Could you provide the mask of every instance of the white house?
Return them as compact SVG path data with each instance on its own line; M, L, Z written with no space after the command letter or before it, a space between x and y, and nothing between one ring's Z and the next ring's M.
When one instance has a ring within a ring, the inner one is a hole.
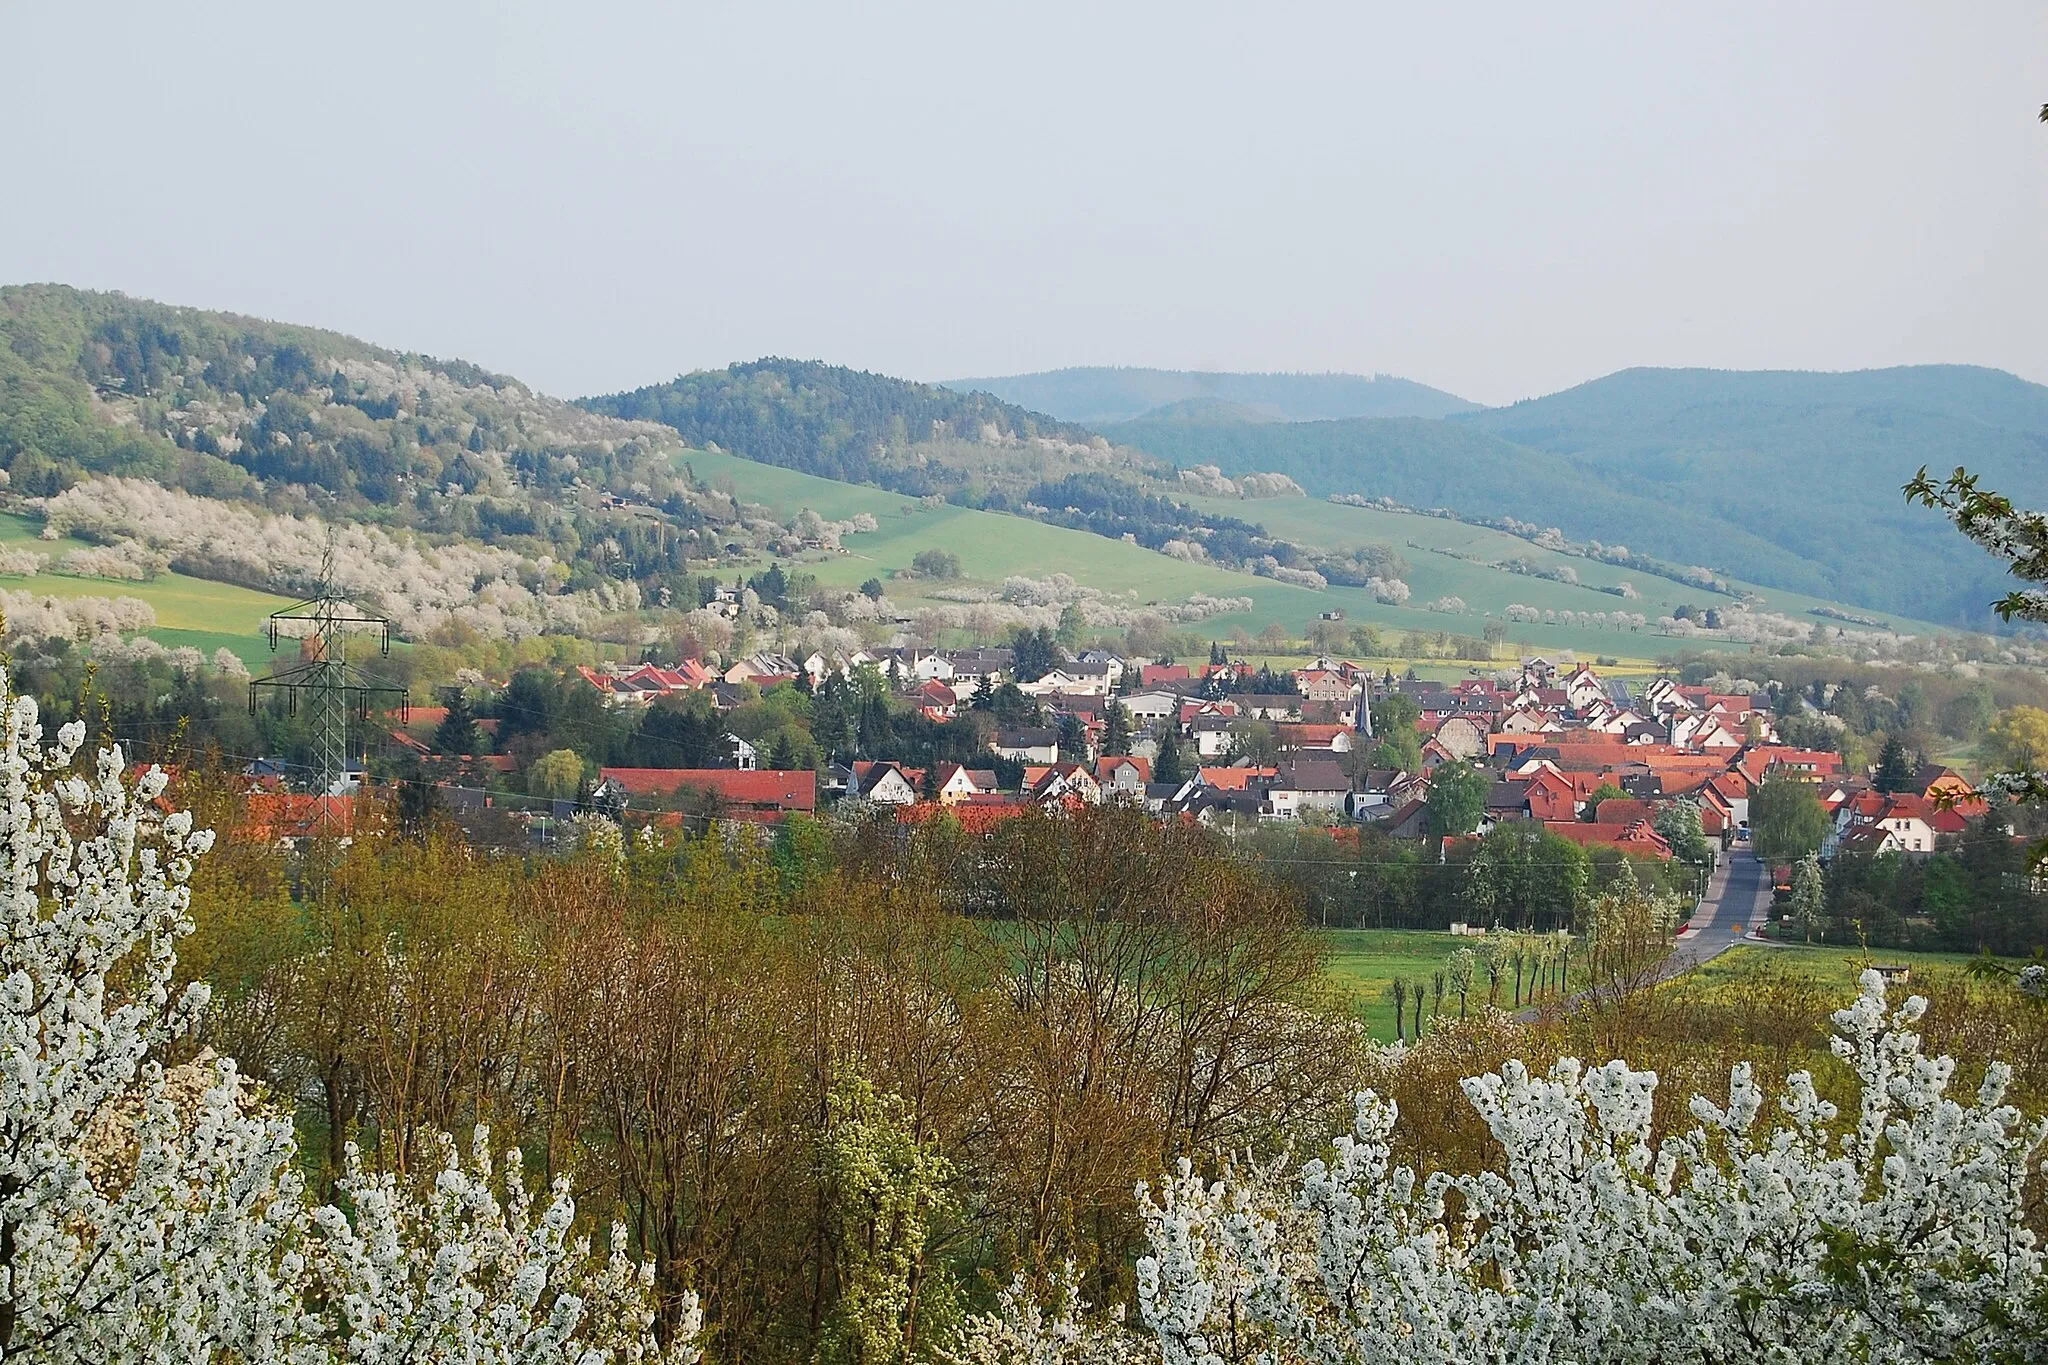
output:
M1302 760L1282 766L1278 777L1268 789L1267 797L1275 817L1298 819L1305 810L1319 810L1332 815L1342 813L1351 784L1337 763L1325 760Z
M1148 725L1177 716L1183 698L1178 694L1166 691L1149 691L1137 693L1121 699L1125 709L1135 724Z
M849 784L848 793L879 804L908 805L918 801L918 780L923 774L918 770L905 770L892 761L856 762L853 766L853 781Z

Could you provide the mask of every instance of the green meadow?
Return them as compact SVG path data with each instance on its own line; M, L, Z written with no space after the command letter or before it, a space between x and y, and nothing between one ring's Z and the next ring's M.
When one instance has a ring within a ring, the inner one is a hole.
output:
M684 458L699 477L786 517L807 506L835 520L869 512L881 530L847 538L847 553L812 566L825 584L851 588L870 577L884 578L893 601L915 605L929 586L900 576L918 551L934 547L958 554L967 580L992 586L1011 574L1042 577L1057 571L1139 605L1172 602L1196 593L1252 598L1253 610L1203 621L1196 632L1222 637L1235 627L1254 633L1276 621L1298 638L1322 612L1333 610L1386 632L1478 636L1511 602L1549 610L1638 612L1653 619L1686 602L1702 608L1731 600L1660 577L1546 550L1506 533L1418 514L1356 508L1305 498L1233 500L1177 495L1198 508L1263 524L1269 532L1308 547L1334 551L1374 542L1394 547L1409 563L1412 598L1407 606L1383 606L1359 588L1306 589L1207 565L1187 563L1122 542L1022 518L943 505L932 508L882 489L846 484L721 453L693 451ZM1586 657L1607 655L1638 666L1672 651L1677 642L1653 633L1515 623L1508 626L1507 649L1522 642L1542 651L1572 650ZM1768 608L1803 620L1821 600L1731 580L1733 587L1762 595ZM1582 581L1574 585L1491 567L1515 558L1572 568ZM1425 604L1448 596L1464 600L1461 613L1430 612ZM1886 617L1899 630L1922 634L1936 629L1924 623ZM1625 582L1640 595L1629 601L1599 589Z
M209 654L224 646L236 654L255 672L263 672L270 654L264 627L268 614L290 604L289 598L172 572L142 582L84 578L47 571L30 576L0 574L0 588L62 599L82 597L133 597L149 603L157 615L157 627L148 633L167 647L194 646ZM0 514L0 544L36 549L56 559L66 550L86 543L78 540L41 541L36 523L20 516Z
M1435 971L1445 968L1452 954L1461 946L1470 947L1473 943L1436 930L1319 930L1326 954L1326 974L1333 987L1347 999L1376 1039L1391 1042L1395 1036L1395 1015L1390 989L1397 976L1431 993ZM1445 1002L1446 1013L1456 1013L1456 996L1447 994Z
M1683 978L1691 988L1711 993L1736 988L1771 974L1788 975L1818 982L1841 996L1845 1004L1855 994L1862 971L1874 964L1902 964L1916 974L1961 971L1973 960L1962 954L1796 944L1735 947L1691 971Z

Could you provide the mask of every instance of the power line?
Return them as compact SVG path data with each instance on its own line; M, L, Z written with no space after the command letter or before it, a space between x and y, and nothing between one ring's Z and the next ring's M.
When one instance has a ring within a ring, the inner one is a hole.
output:
M408 703L408 691L351 667L346 657L349 634L374 630L380 636L380 653L390 654L390 623L387 617L371 614L333 592L334 544L331 533L323 557L318 595L269 615L267 626L270 648L276 651L284 624L311 624L315 656L249 681L249 707L252 715L257 712L262 691L283 692L290 713L295 714L302 694L308 698L323 791L334 792L345 776L348 756L347 727L351 709L366 725L374 697L396 697L402 713ZM323 806L322 823L329 818Z

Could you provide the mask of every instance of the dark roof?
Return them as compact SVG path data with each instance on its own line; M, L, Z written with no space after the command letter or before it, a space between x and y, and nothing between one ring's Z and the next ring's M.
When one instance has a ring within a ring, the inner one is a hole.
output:
M1486 809L1524 809L1528 801L1528 781L1517 781L1498 781L1492 785L1485 803Z
M1304 791L1348 791L1352 785L1339 764L1328 760L1297 760L1291 763L1281 765L1277 781L1272 785L1285 789Z
M1056 746L1059 740L1059 730L1047 728L1022 728L1024 729L998 731L997 742L998 747L1042 747L1048 745Z

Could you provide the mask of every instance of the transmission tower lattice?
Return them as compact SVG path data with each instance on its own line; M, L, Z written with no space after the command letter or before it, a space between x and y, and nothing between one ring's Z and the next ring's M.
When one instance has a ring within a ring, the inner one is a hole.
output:
M374 631L378 635L380 655L389 655L390 625L388 618L367 612L332 590L334 552L331 541L323 559L318 595L269 615L267 628L271 650L277 650L281 637L301 639L305 658L249 683L249 706L254 715L264 691L284 694L288 713L295 716L303 703L310 714L322 796L337 792L348 770L348 720L352 712L360 724L367 724L373 702L394 698L403 719L409 706L408 691L356 669L346 661L349 635ZM322 823L328 818L323 804Z

